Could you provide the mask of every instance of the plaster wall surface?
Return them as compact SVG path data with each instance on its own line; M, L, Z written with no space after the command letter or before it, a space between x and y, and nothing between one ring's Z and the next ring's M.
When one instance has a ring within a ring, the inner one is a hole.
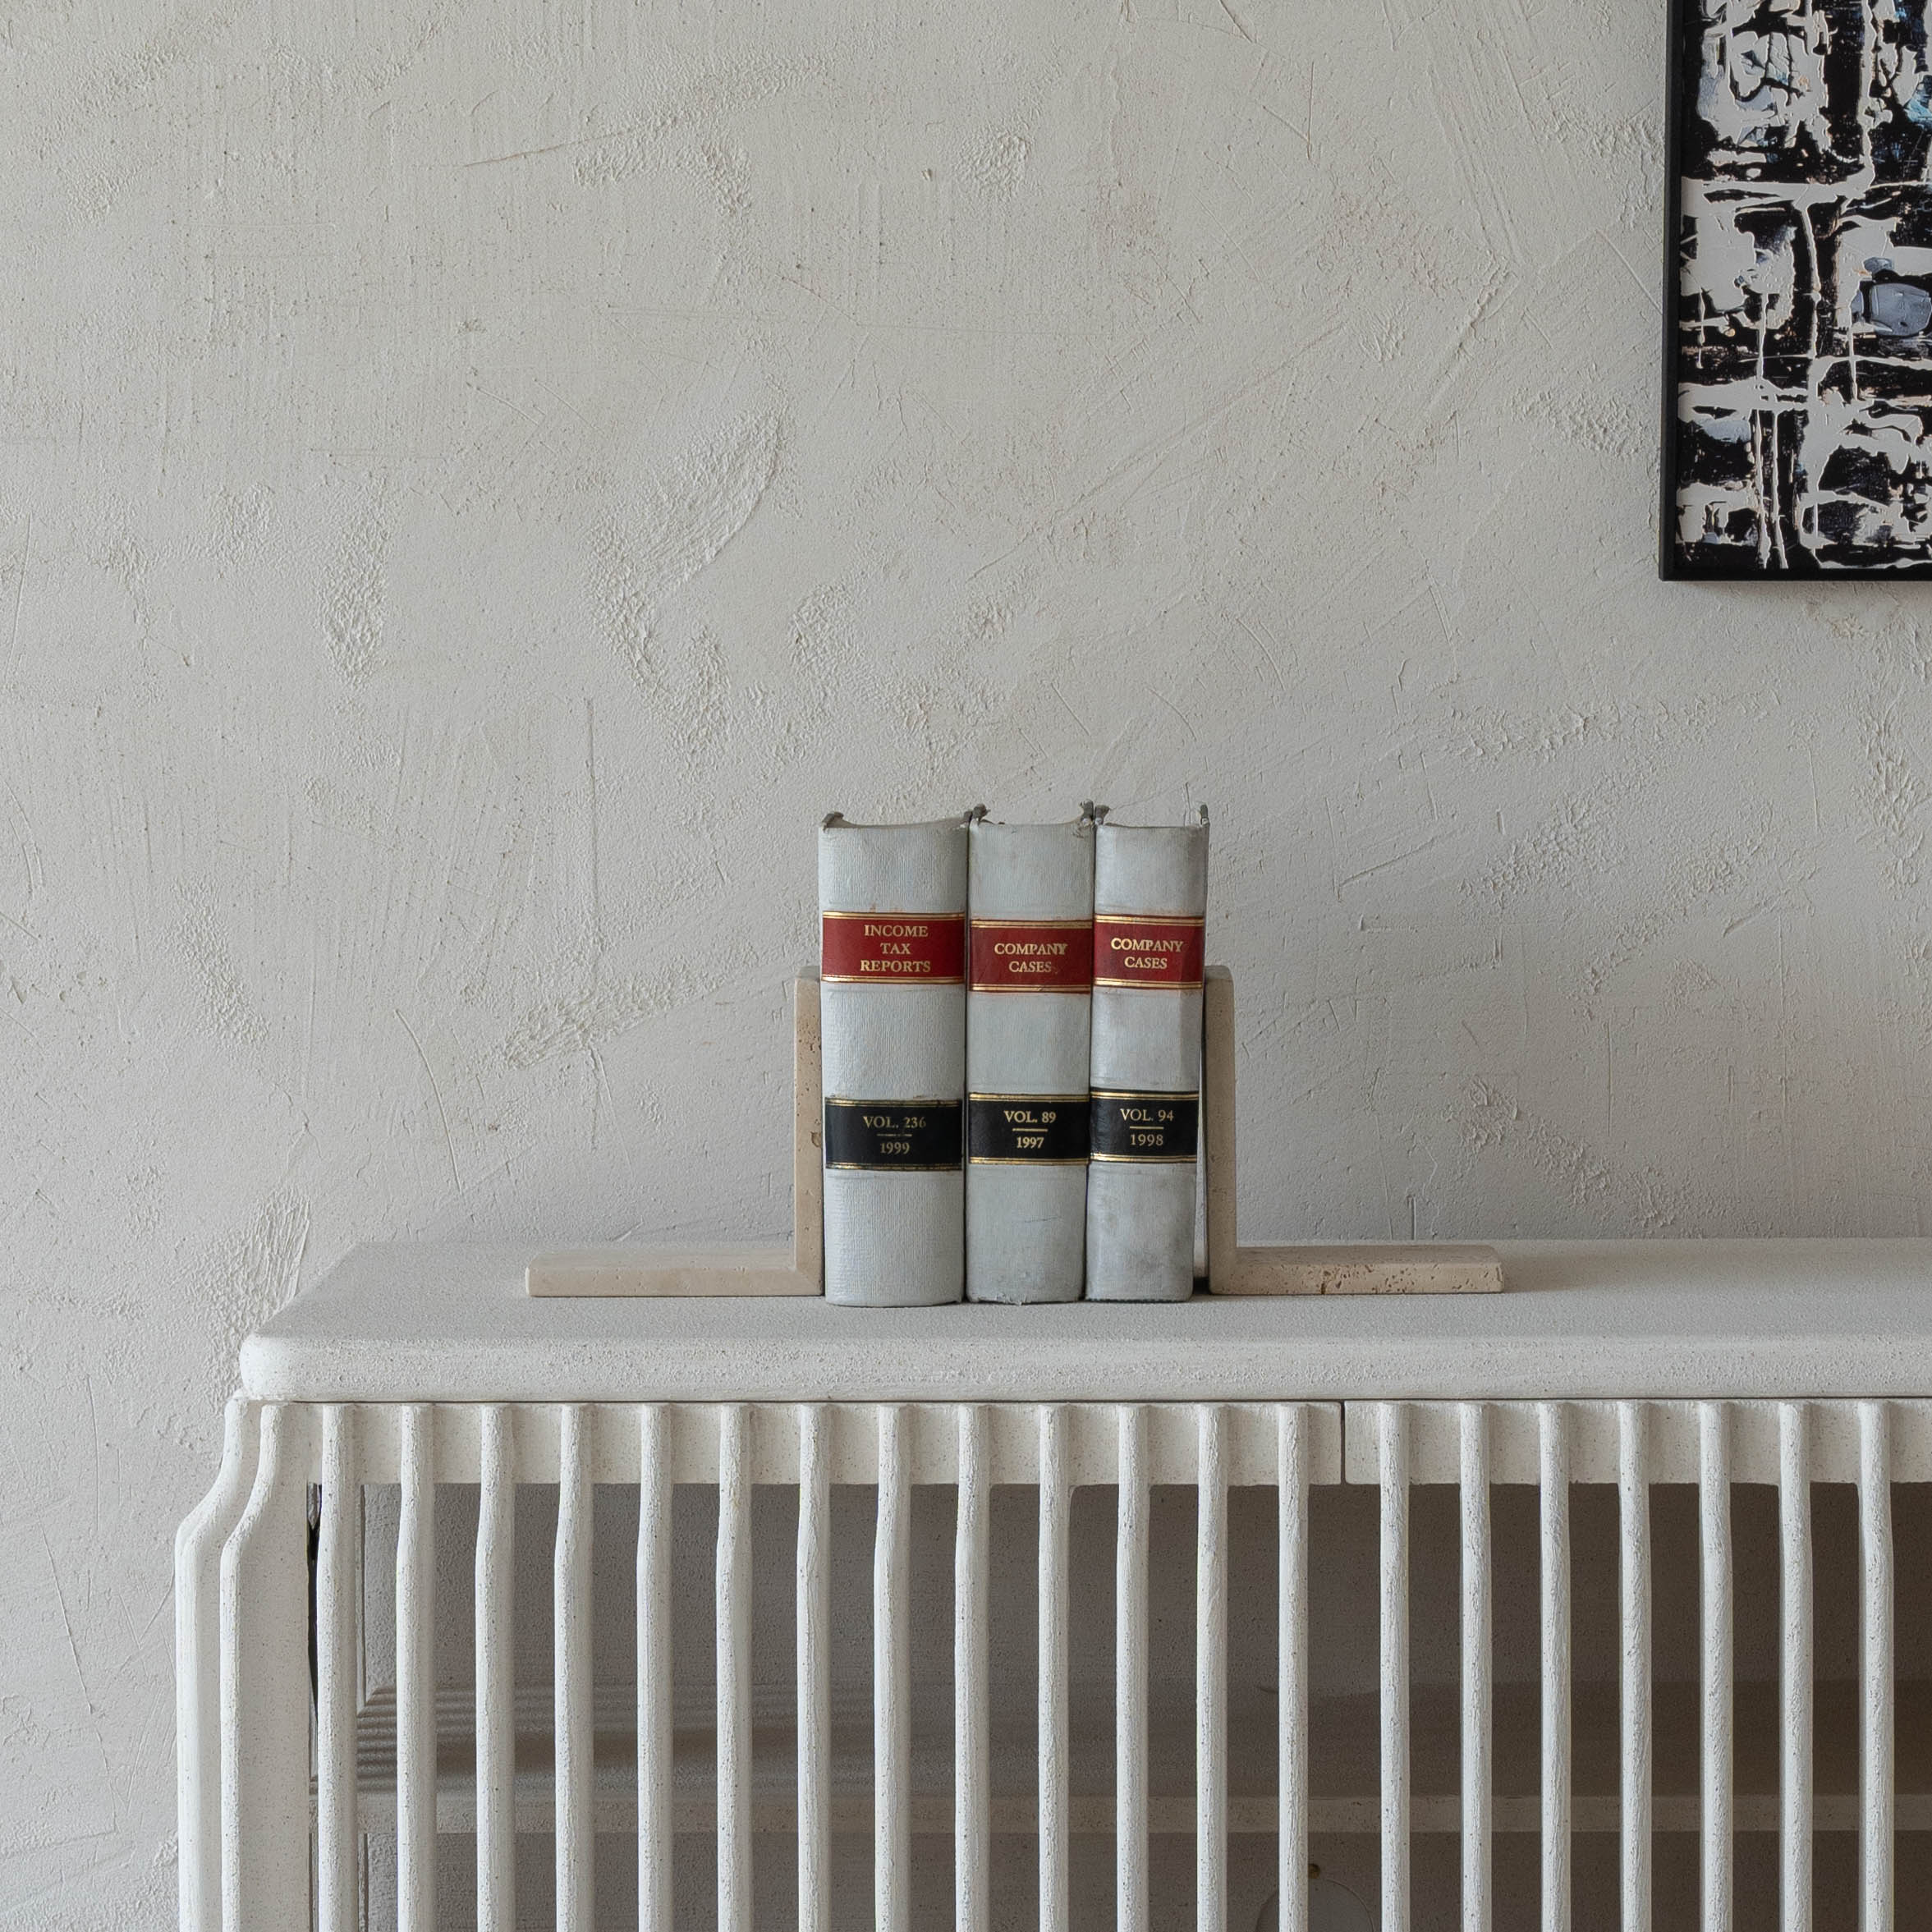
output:
M1240 986L1245 1228L1303 1237L1921 1232L1931 1160L1921 1100L1932 1061L1932 641L1923 590L1664 587L1654 580L1661 16L1604 0L991 0L953 8L859 0L233 5L232 0L21 0L0 15L0 1925L160 1928L172 1913L171 1531L209 1478L239 1338L360 1238L773 1234L787 1219L786 977L812 957L813 826L819 814L1061 815L1094 796L1128 818L1215 810L1211 947Z

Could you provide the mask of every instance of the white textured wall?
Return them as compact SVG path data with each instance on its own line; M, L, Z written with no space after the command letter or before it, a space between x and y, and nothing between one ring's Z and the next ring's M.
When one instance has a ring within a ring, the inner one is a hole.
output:
M1123 814L1216 810L1214 943L1240 976L1247 1225L1271 1235L1913 1232L1930 1176L1921 1094L1932 1044L1932 656L1918 591L1664 589L1653 579L1661 16L1604 0L1053 0L284 4L24 0L0 21L0 1925L161 1926L172 1895L170 1534L209 1478L235 1342L254 1321L364 1237L769 1232L786 1222L782 978L811 952L811 827L819 812L1057 814L1095 796Z

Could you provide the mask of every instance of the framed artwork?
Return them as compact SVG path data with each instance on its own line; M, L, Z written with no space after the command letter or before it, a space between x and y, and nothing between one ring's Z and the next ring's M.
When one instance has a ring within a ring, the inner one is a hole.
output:
M1932 73L1925 0L1672 0L1667 107L1668 145L1660 571L1666 578L1782 579L1870 574L1932 577Z

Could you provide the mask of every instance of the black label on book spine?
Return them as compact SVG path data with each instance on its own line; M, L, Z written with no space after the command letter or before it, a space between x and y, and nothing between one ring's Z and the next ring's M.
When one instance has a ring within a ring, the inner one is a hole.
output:
M961 1168L962 1148L962 1104L957 1099L904 1102L826 1099L824 1104L824 1161L828 1168L885 1171L951 1171Z
M1197 1156L1198 1100L1197 1094L1149 1092L1095 1091L1091 1099L1091 1143L1093 1160L1119 1162L1192 1163Z
M969 1096L969 1158L976 1164L1085 1164L1088 1156L1090 1114L1087 1095L1043 1096L975 1094Z

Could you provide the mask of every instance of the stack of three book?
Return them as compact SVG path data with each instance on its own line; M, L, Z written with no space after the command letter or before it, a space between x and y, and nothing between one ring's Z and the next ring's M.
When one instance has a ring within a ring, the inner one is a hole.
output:
M832 1301L865 1306L1184 1299L1193 1291L1209 824L1127 827L1089 806L1070 824L1001 824L978 810L962 819L904 826L856 826L834 813L820 831L825 1294Z

